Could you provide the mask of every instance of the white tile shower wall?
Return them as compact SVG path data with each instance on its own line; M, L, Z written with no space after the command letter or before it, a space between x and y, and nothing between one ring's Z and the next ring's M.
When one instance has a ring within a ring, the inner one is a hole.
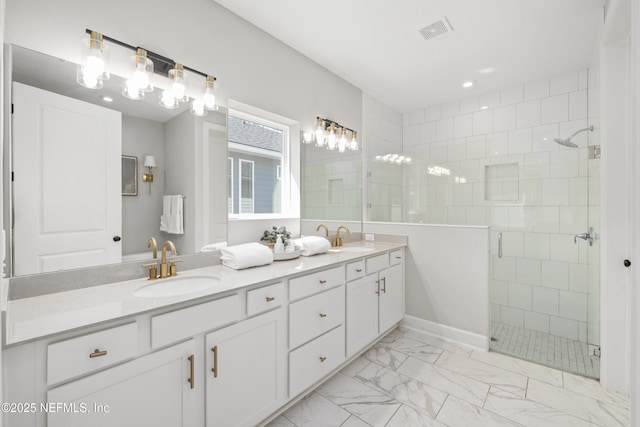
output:
M403 154L412 158L411 164L404 167L404 221L416 222L491 226L491 314L493 320L573 339L586 340L589 331L589 342L598 343L597 321L598 285L591 286L592 279L599 280L595 251L587 250L585 241L572 242L574 234L585 233L588 219L597 227L599 208L599 160L588 160L588 145L599 144L597 134L583 133L572 139L580 148L570 149L552 142L554 138L564 138L593 123L593 92L587 92L587 71L583 70L437 106L404 114ZM484 175L487 166L510 164L517 164L517 178L514 182L494 176L491 186ZM503 235L503 258L498 258L497 232ZM438 166L447 172L437 176L429 169Z

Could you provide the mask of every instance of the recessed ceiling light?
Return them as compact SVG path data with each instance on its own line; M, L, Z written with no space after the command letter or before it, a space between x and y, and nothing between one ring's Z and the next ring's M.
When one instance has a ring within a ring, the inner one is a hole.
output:
M485 105L481 107L481 110L485 110L489 108L487 107L489 106Z
M478 70L478 72L485 74L489 74L494 72L495 70L496 69L492 67L488 67L483 69Z
M102 100L106 102L113 102L113 98L109 96L102 96Z
M468 88L472 87L474 83L471 81L467 81L462 84L463 88Z

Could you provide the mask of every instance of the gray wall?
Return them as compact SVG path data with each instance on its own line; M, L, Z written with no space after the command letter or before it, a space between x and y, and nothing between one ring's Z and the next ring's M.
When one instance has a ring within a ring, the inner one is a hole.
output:
M162 208L162 196L164 192L164 173L165 169L164 152L164 128L163 123L122 115L122 155L138 157L138 196L122 196L122 212L123 216L122 227L122 251L123 255L148 251L146 244L150 236L160 241L159 225ZM142 174L149 170L143 166L145 155L153 155L156 160L157 167L153 169L154 182L150 184L142 182Z

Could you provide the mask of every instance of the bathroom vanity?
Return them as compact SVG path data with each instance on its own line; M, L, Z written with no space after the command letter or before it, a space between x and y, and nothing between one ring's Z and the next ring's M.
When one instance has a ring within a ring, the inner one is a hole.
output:
M320 384L394 328L404 317L404 243L360 242L346 245L329 253L238 271L218 265L181 272L176 278L151 281L140 279L9 301L6 314L4 363L5 402L11 402L15 411L5 411L5 426L85 426L252 426L268 421ZM177 289L190 289L186 294Z

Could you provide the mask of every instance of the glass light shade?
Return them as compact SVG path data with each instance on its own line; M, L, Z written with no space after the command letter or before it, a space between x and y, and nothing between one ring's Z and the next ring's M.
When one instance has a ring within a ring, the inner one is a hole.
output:
M218 108L216 103L215 88L215 82L216 78L213 76L207 76L205 80L205 90L203 95L203 99L204 105L207 110L217 110Z
M179 104L178 102L173 95L173 93L169 90L163 90L160 99L160 106L167 109L175 109L177 108Z
M351 140L349 144L349 149L354 151L359 149L357 148L359 148L357 140L357 132L355 131L353 131Z
M154 87L152 83L152 79L154 70L154 64L147 56L147 52L143 49L138 48L136 55L131 57L129 79L124 83L128 88L129 95L132 95L133 89L137 88L137 92L149 92L153 91ZM123 88L123 96L124 94L125 87Z
M190 99L186 93L188 76L181 64L176 64L173 70L169 70L168 75L172 82L170 88L170 90L174 98L179 102L185 102Z
M313 133L308 132L304 132L303 135L303 142L306 144L308 144L312 142L313 140Z
M108 56L108 46L105 45L101 34L93 32L83 40L83 49L81 62L78 66L77 71L77 82L83 86L92 89L99 89L103 87L103 80L109 79L109 73L107 72Z
M341 132L341 134L340 138L338 142L338 150L340 153L344 153L347 147L346 129L344 127Z
M316 141L316 145L320 147L324 146L325 140L325 132L323 126L323 121L321 118L317 118L317 127L315 133Z
M153 155L146 155L144 161L144 167L156 167L156 163L155 158Z
M327 149L331 150L335 149L337 144L337 140L335 132L335 126L332 122L329 129L329 133L327 139Z
M205 104L204 100L194 99L191 104L190 112L195 116L199 116L200 117L205 116L208 114L206 109L205 108Z

